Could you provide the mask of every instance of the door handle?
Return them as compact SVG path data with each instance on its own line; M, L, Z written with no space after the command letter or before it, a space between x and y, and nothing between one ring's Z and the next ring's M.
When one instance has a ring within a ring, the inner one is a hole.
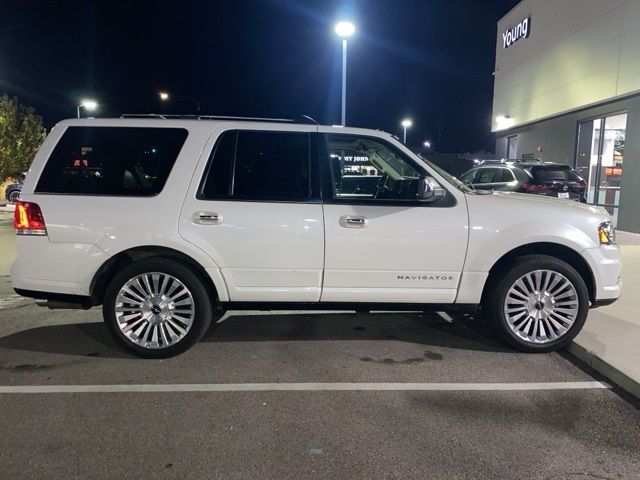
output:
M369 223L369 219L365 217L361 216L351 216L345 215L340 218L339 223L342 227L347 228L363 228L367 227Z
M203 225L216 225L221 224L223 220L223 216L218 214L219 213L211 212L200 211L193 214L192 219L193 223Z

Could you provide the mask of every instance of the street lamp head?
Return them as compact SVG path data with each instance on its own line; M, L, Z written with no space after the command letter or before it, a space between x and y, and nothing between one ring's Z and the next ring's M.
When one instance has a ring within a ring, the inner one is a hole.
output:
M338 36L343 37L348 37L352 36L355 32L355 26L352 22L342 21L335 25L335 31Z
M412 126L412 120L410 119L404 119L401 124L403 127L407 128Z
M430 141L426 141L423 143L424 147L428 149L432 147L432 142Z
M89 111L90 111L94 110L98 108L98 103L95 101L86 99L81 101L80 106Z
M162 101L166 101L169 100L170 94L164 91L160 91L162 92L159 92L159 96Z

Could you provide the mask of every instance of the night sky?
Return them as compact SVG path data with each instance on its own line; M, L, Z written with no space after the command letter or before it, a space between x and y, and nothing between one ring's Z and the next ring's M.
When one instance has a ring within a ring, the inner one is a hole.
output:
M337 19L346 18L357 24L358 32L349 41L349 62L347 124L381 129L400 135L400 119L409 115L415 122L408 135L410 144L418 144L427 139L435 140L438 152L493 150L490 128L497 20L517 4L519 0L244 0L120 1L8 0L0 3L0 92L18 96L22 103L35 107L48 128L61 119L75 116L78 98L96 98L102 106L96 116L117 116L122 113L195 113L192 103L179 99L162 105L156 93L162 90L199 99L203 114L273 117L289 117L306 113L322 123L333 124L340 122L341 43L332 30Z

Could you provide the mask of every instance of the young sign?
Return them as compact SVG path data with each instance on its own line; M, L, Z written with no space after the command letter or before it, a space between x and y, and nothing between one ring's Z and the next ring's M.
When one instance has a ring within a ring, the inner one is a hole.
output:
M530 16L516 26L508 30L502 34L503 42L503 48L507 48L514 44L517 41L523 38L528 38L530 34L531 20Z

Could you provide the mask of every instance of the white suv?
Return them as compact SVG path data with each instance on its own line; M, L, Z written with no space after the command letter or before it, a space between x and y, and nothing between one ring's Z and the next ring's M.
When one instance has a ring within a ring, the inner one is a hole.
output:
M145 357L167 357L182 352L199 340L211 323L227 309L256 308L391 310L481 306L502 337L515 347L530 352L550 351L568 344L582 328L590 306L612 302L620 296L620 260L609 215L602 208L556 199L516 194L473 191L406 148L390 135L379 131L265 120L212 117L188 119L159 117L65 120L54 128L39 151L26 178L15 216L18 256L10 274L17 293L48 300L51 307L102 306L106 326L123 347Z

